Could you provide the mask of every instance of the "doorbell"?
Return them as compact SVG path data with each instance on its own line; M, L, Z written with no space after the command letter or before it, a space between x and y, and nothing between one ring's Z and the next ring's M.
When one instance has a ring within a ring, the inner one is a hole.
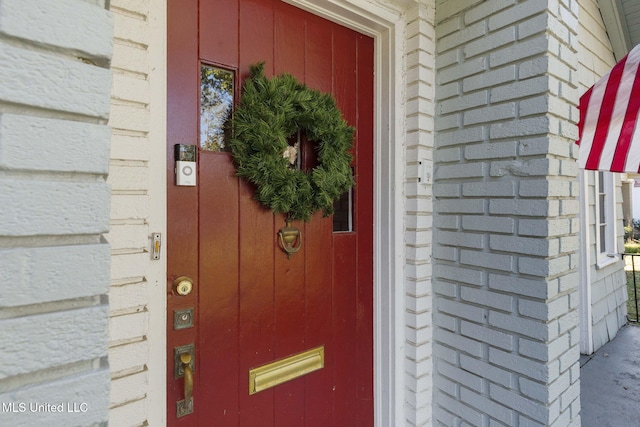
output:
M175 144L175 160L176 186L196 186L196 145Z

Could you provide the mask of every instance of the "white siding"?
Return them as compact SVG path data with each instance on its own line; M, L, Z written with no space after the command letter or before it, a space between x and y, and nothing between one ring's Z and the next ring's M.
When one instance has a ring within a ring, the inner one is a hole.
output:
M102 236L109 228L109 188L106 182L110 132L107 126L111 73L108 67L112 49L112 18L103 1L61 0L54 3L31 0L7 0L0 3L0 170L0 275L4 281L0 291L0 425L23 426L44 425L57 426L102 424L107 421L109 374L107 360L108 282L110 265L109 246ZM54 406L57 413L30 407L31 402ZM16 405L10 411L6 404Z
M602 266L598 265L596 241L596 183L597 176L595 172L587 172L588 181L585 183L588 209L584 217L588 224L588 254L591 285L591 315L593 352L615 337L618 331L626 322L626 279L621 260ZM616 62L596 0L581 0L579 36L580 43L578 56L579 62L579 93L582 94L613 67ZM615 194L609 195L615 198L616 252L623 253L623 224L621 178L620 174L614 174Z
M112 189L109 241L112 247L112 270L109 295L111 306L109 325L110 332L109 353L111 370L110 425L125 426L140 426L148 424L149 366L149 309L150 287L148 275L151 261L149 220L151 205L149 192L150 184L149 160L151 156L150 131L150 68L149 45L151 32L149 18L150 1L112 0L110 6L114 19L114 53L112 62L113 82L111 89L111 112L112 144L109 179Z

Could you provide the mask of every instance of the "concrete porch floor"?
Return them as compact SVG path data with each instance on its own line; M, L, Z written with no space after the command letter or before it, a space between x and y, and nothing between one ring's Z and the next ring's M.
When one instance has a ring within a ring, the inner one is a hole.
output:
M589 356L581 356L580 360L581 372L581 415L582 427L640 427L640 326L628 325L620 330L614 339Z

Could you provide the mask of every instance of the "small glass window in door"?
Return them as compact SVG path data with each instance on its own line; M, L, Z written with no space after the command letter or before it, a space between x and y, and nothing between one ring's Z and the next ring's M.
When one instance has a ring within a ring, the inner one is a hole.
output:
M200 149L208 151L227 151L226 143L231 136L230 121L232 117L234 100L234 72L205 64L201 64L200 89Z

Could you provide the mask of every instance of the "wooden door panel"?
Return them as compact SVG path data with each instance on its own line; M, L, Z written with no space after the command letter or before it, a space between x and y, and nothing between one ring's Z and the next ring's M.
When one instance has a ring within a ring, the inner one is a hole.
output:
M198 285L200 302L197 307L197 321L200 332L197 344L198 369L196 373L198 406L207 405L207 415L212 425L237 425L237 415L239 408L238 397L241 392L237 374L239 370L239 349L236 343L240 327L237 312L239 302L238 289L238 269L239 245L237 233L239 226L239 180L235 175L235 168L228 154L201 152L199 220L200 244L199 259L200 271ZM211 354L220 354L216 363L207 363ZM195 412L201 416L200 407Z
M169 291L167 301L168 425L265 426L312 426L373 425L373 270L372 266L373 62L373 40L277 0L169 0L168 137L168 282L182 274L197 279L193 293L181 298ZM236 97L252 64L264 61L266 76L287 72L314 89L333 93L346 120L357 128L353 162L357 183L353 193L355 231L334 234L332 220L317 213L309 223L295 222L303 234L303 249L290 259L278 248L277 231L284 226L284 215L274 215L253 200L254 187L236 177L230 154L199 151L198 187L176 187L173 183L173 144L199 144L199 71L201 61L236 71ZM251 396L248 392L248 370L321 345L325 347L325 368ZM183 397L183 381L173 379L173 347L193 342L196 346L194 414L175 419L175 402ZM176 331L172 329L173 310L194 306L196 323L194 328Z

